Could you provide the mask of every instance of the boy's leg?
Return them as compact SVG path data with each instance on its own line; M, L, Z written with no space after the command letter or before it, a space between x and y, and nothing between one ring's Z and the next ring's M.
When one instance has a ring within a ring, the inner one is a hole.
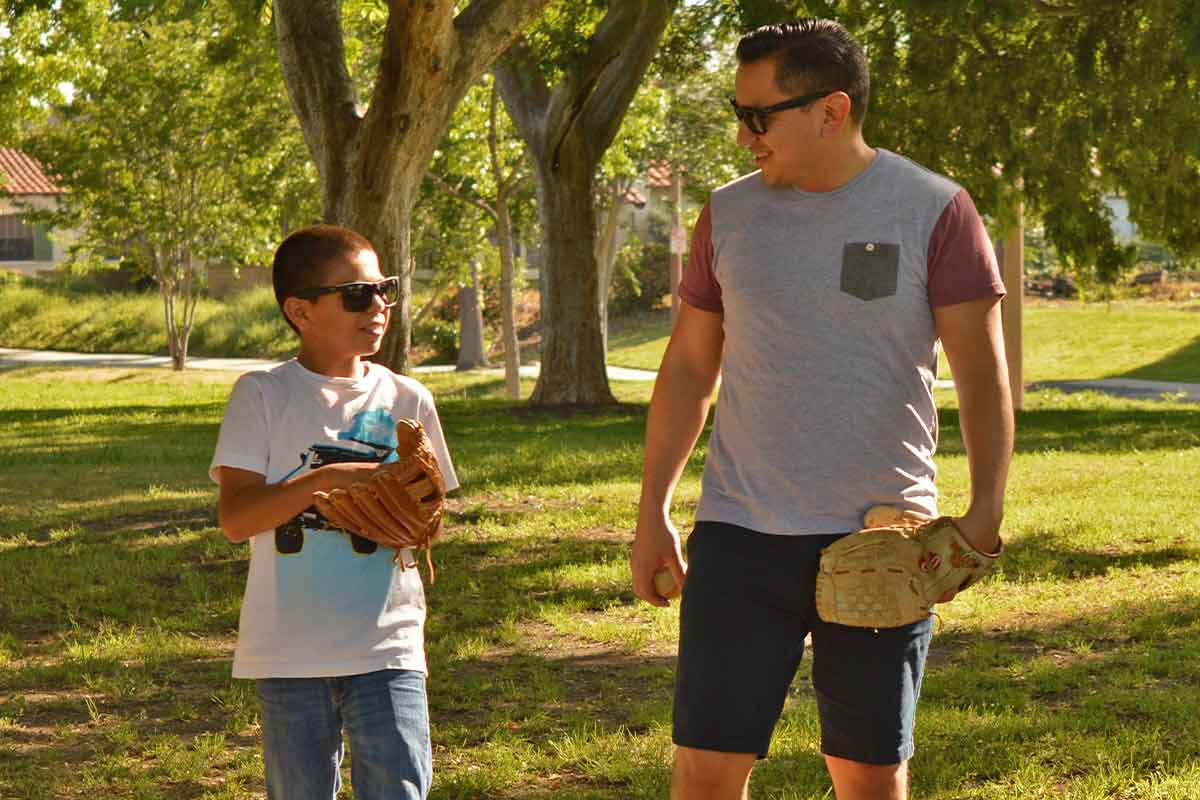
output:
M340 727L341 721L333 702L331 686L327 680L319 678L276 678L256 680L260 704L268 798L272 800L333 800L340 789L340 766L343 755Z
M385 670L337 680L342 688L340 705L351 753L351 780L358 800L423 800L428 794L432 779L432 761L425 675L419 672L406 670Z
M673 739L677 747L672 783L672 798L736 800L745 796L748 777L757 757L764 757L801 657L811 601L806 595L804 573L813 572L819 537L771 536L724 523L698 522L688 542L689 570L681 602L679 651L673 719Z

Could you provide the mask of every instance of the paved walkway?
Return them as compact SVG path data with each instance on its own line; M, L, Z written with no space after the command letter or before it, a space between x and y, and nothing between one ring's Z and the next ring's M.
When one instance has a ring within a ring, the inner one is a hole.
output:
M173 365L169 356L129 354L92 354L39 350L0 348L0 369L24 366L82 366L105 367L169 368ZM281 362L270 360L235 358L212 358L193 356L188 358L187 368L195 370L226 370L240 372L272 368ZM608 366L609 379L631 381L653 381L658 373L654 371ZM455 365L415 366L414 371L418 373L455 372ZM520 369L522 376L537 377L540 364L525 364ZM478 373L503 376L504 372L500 366L476 371Z
M171 368L170 357L132 354L90 354L36 350L0 348L0 369L22 366L74 366ZM1095 391L1116 396L1137 399L1163 399L1167 394L1185 402L1200 403L1200 383L1165 382L1112 378L1089 381L1047 381L1029 384L1027 390L1052 388L1065 392ZM278 361L252 359L188 357L188 369L228 370L241 372L274 367ZM608 366L609 379L629 381L654 381L657 371ZM455 372L454 365L415 366L416 373ZM540 364L528 364L521 367L522 377L537 377ZM478 371L484 374L503 376L503 368L496 367ZM953 388L953 381L937 380L936 388Z

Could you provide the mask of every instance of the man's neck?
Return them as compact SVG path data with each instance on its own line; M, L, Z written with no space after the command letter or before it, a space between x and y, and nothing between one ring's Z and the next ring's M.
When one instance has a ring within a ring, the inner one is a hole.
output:
M795 184L794 188L807 192L829 192L837 190L851 182L869 167L876 155L876 150L866 144L860 133L834 148L821 171Z

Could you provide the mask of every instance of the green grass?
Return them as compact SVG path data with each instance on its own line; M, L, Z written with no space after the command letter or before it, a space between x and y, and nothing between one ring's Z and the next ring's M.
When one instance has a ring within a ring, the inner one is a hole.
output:
M228 675L249 553L226 543L215 526L215 493L205 474L232 374L146 370L13 370L0 377L0 711L0 798L254 798L263 796L256 704L251 686ZM1186 800L1200 795L1200 529L1193 488L1200 470L1200 406L1034 390L1020 415L1005 530L1007 553L997 573L941 610L918 718L917 751L911 766L913 800L1129 799ZM464 489L450 504L448 533L434 550L439 580L429 588L428 644L435 766L434 798L662 798L669 780L671 699L677 613L636 602L628 584L627 559L639 482L647 383L614 384L621 406L596 412L536 412L501 399L502 379L486 376L429 375ZM808 660L798 675L768 759L756 768L751 785L755 798L830 797L820 756ZM942 391L940 481L947 512L963 511L969 485L953 394ZM682 528L695 508L702 447L684 475L674 513ZM1129 372L1163 359L1167 348L1119 366Z
M1052 304L1029 300L1024 310L1024 369L1026 382L1054 380L1086 380L1102 378L1123 378L1200 383L1200 306L1144 302L1119 302L1111 305L1070 303ZM657 370L670 332L669 314L664 311L639 319L639 323L610 334L609 364ZM940 373L949 377L949 370L943 366Z

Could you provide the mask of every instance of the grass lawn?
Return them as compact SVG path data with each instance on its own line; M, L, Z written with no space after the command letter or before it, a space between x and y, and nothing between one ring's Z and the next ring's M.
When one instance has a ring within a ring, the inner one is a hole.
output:
M1200 383L1200 307L1193 305L1126 301L1105 305L1027 300L1024 312L1025 381L1080 380L1117 377L1150 380ZM662 311L636 319L636 324L621 326L610 335L609 364L647 369L658 369L670 330L669 313ZM949 370L943 365L941 375L949 377Z
M141 370L15 370L0 376L0 720L0 798L263 798L256 704L251 685L228 677L248 549L227 544L215 526L215 491L205 475L232 375ZM1032 797L1181 800L1200 797L1200 548L1195 487L1200 468L1200 406L1036 391L1020 416L1005 531L1008 549L997 574L940 610L942 627L933 641L911 768L914 800L1025 800ZM428 587L430 686L435 762L434 798L663 798L668 784L676 611L636 603L628 584L627 556L635 514L648 383L614 384L621 406L591 413L534 412L501 399L500 378L429 375L464 489L451 503L449 529L435 551L438 582ZM817 724L807 659L798 676L769 757L754 771L755 798L831 798L817 748ZM968 487L953 393L942 392L941 486L947 512L962 512ZM697 500L701 449L681 485L674 516L683 528ZM1128 372L1170 360L1171 347L1117 365Z

